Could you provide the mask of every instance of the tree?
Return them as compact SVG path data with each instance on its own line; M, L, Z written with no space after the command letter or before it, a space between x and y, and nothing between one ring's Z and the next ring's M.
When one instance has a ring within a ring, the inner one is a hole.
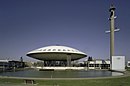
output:
M91 56L89 56L88 59L88 61L92 61L93 60Z
M21 56L20 58L20 62L23 62L23 58Z

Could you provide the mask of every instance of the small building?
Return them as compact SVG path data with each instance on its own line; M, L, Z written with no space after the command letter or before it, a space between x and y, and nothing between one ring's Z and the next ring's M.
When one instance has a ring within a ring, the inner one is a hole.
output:
M9 70L16 68L23 68L25 64L24 63L24 62L12 60L0 60L0 71L4 71Z
M127 61L127 67L130 67L130 61Z
M110 69L110 60L105 60L99 59L95 59L91 61L87 61L83 62L85 63L87 68L90 69Z
M121 71L125 71L125 56L112 56L112 66L111 70Z
M8 65L9 61L7 60L0 60L0 71L4 71L9 68L9 63Z
M95 69L95 61L94 60L92 61L87 61L88 69Z
M24 67L24 62L12 60L10 62L9 60L9 65L10 69L11 67L22 68Z
M101 67L103 63L104 62L100 59L96 59L95 62L95 69L103 69Z

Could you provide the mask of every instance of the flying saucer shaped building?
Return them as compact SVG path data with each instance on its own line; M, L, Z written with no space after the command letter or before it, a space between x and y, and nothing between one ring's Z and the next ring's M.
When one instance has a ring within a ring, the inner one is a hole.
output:
M77 60L87 56L86 54L76 49L70 47L62 46L46 46L48 47L44 47L28 52L27 55L28 56L36 59L46 61L44 62L50 65L56 63L56 61L60 61L61 63L59 64L66 62L66 64L68 67L71 63L71 61Z

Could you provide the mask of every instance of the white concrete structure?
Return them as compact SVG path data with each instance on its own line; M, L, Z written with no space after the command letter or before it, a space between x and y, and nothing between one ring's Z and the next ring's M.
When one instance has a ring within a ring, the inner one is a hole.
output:
M88 64L88 69L95 69L95 61L93 60L94 61L89 61Z
M87 64L87 69L110 69L110 60L106 60L98 59L94 59L96 60L89 61L85 61L85 64Z
M86 54L76 49L69 47L63 46L59 46L60 45L56 46L50 46L44 47L31 51L27 53L27 56L37 59L45 61L44 62L44 66L60 66L58 65L66 66L66 65L70 67L71 65L71 61L77 60L87 56Z
M107 64L110 64L110 60L105 60L106 65Z
M99 59L96 59L95 62L95 69L101 69L102 63L103 65L103 60Z
M96 59L95 62L95 64L102 64L103 63L101 59Z
M9 60L0 60L0 62L9 62Z
M119 71L125 71L125 56L112 56L112 70Z
M0 71L4 71L8 68L9 62L8 60L0 60Z
M27 56L37 59L42 60L66 60L68 55L71 55L71 60L79 59L88 56L86 54L76 49L64 46L46 46L48 47L43 47L29 52L28 51Z
M130 61L127 61L127 67L130 67Z
M41 69L47 70L51 69L58 70L86 70L85 67L35 67L40 70Z

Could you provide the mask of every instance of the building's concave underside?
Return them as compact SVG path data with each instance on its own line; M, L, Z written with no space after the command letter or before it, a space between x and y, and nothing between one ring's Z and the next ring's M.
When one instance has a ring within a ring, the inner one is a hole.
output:
M60 61L66 60L69 55L71 58L71 60L75 60L85 57L86 55L79 54L71 53L72 54L68 53L62 53L52 52L54 53L50 52L52 53L49 52L47 53L39 53L27 54L27 56L40 60L51 60L55 61L55 60L59 61L62 60Z

